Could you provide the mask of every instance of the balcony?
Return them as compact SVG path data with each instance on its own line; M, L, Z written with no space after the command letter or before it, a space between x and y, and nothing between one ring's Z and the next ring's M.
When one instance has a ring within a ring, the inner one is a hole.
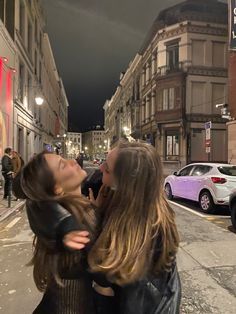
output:
M192 62L190 61L184 61L175 64L163 66L158 68L157 71L157 76L162 76L174 73L183 72L187 72L190 67L192 66Z
M194 75L212 76L227 77L227 68L221 67L201 65L194 65L193 66L192 61L187 60L175 64L163 66L157 69L156 78L172 74L181 73L186 73Z

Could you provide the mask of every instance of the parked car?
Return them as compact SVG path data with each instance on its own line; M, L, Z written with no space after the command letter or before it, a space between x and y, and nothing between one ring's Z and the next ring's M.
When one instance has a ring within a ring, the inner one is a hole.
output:
M234 228L236 229L236 189L235 192L230 196L229 205L230 210L231 214L231 221Z
M236 165L208 163L194 163L186 166L177 172L167 177L164 184L166 194L168 199L172 199L175 196L199 202L199 204L203 212L212 213L215 211L215 205L228 205L230 196L236 188Z

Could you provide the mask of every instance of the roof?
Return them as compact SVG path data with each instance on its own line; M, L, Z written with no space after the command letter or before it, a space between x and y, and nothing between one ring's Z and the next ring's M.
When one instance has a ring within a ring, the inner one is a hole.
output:
M154 37L157 31L171 25L188 20L189 21L199 21L212 23L225 24L227 25L228 17L228 8L227 3L223 3L216 0L186 0L178 4L170 7L161 11L152 25L139 51L140 54L143 54L147 48L149 44Z

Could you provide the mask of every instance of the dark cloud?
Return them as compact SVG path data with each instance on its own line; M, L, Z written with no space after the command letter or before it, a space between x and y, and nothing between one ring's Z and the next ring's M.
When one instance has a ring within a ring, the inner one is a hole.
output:
M103 111L102 107L106 99L111 97L118 83L120 72L125 70L128 64L140 47L144 39L147 32L161 9L162 9L183 1L173 0L82 0L42 0L47 22L47 27L57 65L65 86L70 106L69 109L69 124L73 130L84 130L91 125L95 125L103 122Z

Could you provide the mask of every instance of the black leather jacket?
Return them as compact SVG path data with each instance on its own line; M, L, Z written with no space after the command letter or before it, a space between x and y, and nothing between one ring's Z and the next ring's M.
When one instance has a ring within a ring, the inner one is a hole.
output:
M136 282L133 284L122 287L120 287L113 285L115 292L117 308L116 309L118 314L178 314L180 305L181 293L181 285L176 265L175 263L172 268L171 272L166 272L156 278L150 278ZM30 225L34 233L39 236L43 236L50 240L55 242L56 245L60 246L62 241L61 241L65 234L74 230L82 230L74 218L62 207L58 203L48 202L44 202L38 203L27 201L27 212ZM103 279L95 274L93 279L101 285L106 286L106 282L102 283ZM108 313L101 310L100 314Z
M29 222L31 228L35 235L39 237L42 237L50 241L59 247L61 247L63 237L68 233L72 231L79 230L82 228L78 223L76 219L66 210L56 202L51 202L46 201L38 202L27 200L26 203L26 209Z

